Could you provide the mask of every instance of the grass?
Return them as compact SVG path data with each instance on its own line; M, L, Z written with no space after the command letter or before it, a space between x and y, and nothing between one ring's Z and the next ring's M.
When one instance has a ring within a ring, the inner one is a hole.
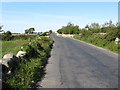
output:
M63 36L61 35L57 35L61 37Z
M30 41L26 40L16 39L18 40L5 41L1 41L2 45L2 49L1 47L2 51L1 49L2 53L1 51L0 53L2 56L2 58L5 54L10 53L12 53L16 55L19 50L20 50L22 45L26 44Z
M41 79L44 74L44 68L47 62L47 60L50 56L50 52L52 47L53 41L51 38L43 37L42 36L40 40L39 40L36 38L29 40L21 40L17 39L19 40L7 41L3 41L4 45L3 49L5 50L4 52L6 53L11 52L15 54L22 48L19 47L23 46L25 52L26 50L27 54L26 58L22 58L21 61L18 66L17 70L12 74L8 77L7 76L5 82L8 86L9 84L9 88L18 88L22 90L24 88L34 88L36 83L41 80ZM9 47L6 46L9 45Z
M119 49L120 51L120 45L115 44L115 42L113 41L108 41L105 39L103 39L103 35L89 35L91 36L82 37L78 36L74 36L75 39L81 40L94 45L101 47L116 53L120 54Z

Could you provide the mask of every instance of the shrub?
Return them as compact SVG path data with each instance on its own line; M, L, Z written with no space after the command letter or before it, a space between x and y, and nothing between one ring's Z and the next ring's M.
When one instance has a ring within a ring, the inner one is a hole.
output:
M15 76L11 75L6 81L6 83L12 87L13 88L21 88L19 89L26 88L34 88L34 85L40 80L41 80L42 75L43 77L44 71L43 73L44 69L45 65L46 65L48 56L50 56L50 51L51 49L49 45L52 45L53 43L53 41L51 41L52 39L45 38L38 41L37 39L31 40L33 39L31 39L29 44L26 44L24 45L22 50L26 51L27 53L27 58L22 58L20 65L20 69L13 75Z
M9 31L8 31L2 35L2 40L4 40L8 41L12 39L12 33Z
M37 38L36 37L36 35L15 35L17 36L12 36L14 40L19 39L25 40L30 38L31 39Z
M118 37L120 37L120 33L118 28L114 28L110 30L109 30L105 36L105 39L109 41L113 41Z

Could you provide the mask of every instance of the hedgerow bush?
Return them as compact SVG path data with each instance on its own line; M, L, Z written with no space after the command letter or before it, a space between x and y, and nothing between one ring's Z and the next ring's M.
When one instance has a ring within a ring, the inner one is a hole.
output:
M52 43L53 45L53 40L50 38L43 37L39 40L36 38L29 40L30 41L29 44L25 44L22 49L23 50L27 52L26 58L23 58L21 61L19 70L13 75L10 76L6 81L6 83L12 87L13 88L20 88L18 89L27 88L34 88L35 84L39 81L40 81L42 76L43 76L44 72L44 68L47 62L48 57L49 59Z
M120 53L119 51L120 49L120 45L116 45L114 40L110 41L112 40L108 39L110 40L106 39L106 35L101 35L91 34L93 35L85 36L81 36L81 37L77 35L73 37L76 39L78 39L86 42L89 43L102 47L110 50L117 53Z
M7 33L0 34L0 36L1 40L6 41L15 40L22 39L20 40L25 40L31 38L29 39L33 39L37 36L35 35L28 35L30 34L26 35L22 34L24 35L19 34L21 35L14 35L16 36L12 35L13 34L9 31L5 32Z
M3 40L4 40L8 41L12 39L13 39L12 34L10 31L8 31L6 32L2 34L1 33L2 39Z
M12 38L16 40L17 39L21 39L25 40L31 38L29 39L33 39L37 36L35 35L28 35L30 34L26 35L22 34L24 35L20 35L12 36Z

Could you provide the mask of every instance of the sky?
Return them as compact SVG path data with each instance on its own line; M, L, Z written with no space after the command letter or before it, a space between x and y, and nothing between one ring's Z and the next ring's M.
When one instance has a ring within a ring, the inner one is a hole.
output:
M35 31L43 32L51 30L56 31L64 26L66 26L69 21L75 25L79 25L80 28L84 28L86 25L87 24L91 25L90 24L95 22L101 24L103 24L108 21L111 20L115 23L118 21L118 2L2 2L2 10L0 10L0 16L2 16L2 18L1 20L0 18L0 24L3 25L3 28L5 31L10 30L11 32L18 33L24 33L24 30L29 28L33 27L37 30ZM1 21L2 20L2 22Z

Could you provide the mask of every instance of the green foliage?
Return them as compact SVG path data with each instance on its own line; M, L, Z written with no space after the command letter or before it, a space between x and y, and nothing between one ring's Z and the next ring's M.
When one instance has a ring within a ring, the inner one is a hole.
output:
M12 36L12 39L15 40L22 39L20 40L25 40L31 38L29 39L33 39L37 36L35 35L28 35L30 34L26 35L22 34L24 35L19 34L21 35Z
M97 33L101 32L101 29L99 28L90 28L89 30L93 32L93 33Z
M27 35L29 33L29 29L26 29L25 32Z
M50 50L49 44L47 43L42 43L42 45L41 45L43 48L45 52L49 52Z
M50 35L52 32L52 30L49 30Z
M16 40L6 41L2 41L2 52L0 54L2 54L2 56L8 53L12 53L16 55L17 53L21 48L21 46L25 45L23 44L28 44L29 41L28 40L24 40L18 39Z
M93 23L88 27L94 29L99 29L100 27L101 26L97 23Z
M27 34L33 34L33 31L35 31L35 28L28 28L30 29L26 29L25 32Z
M97 23L93 23L89 26L90 25L86 25L85 28L88 28L88 30L84 29L80 30L80 35L78 35L74 36L74 38L85 41L86 42L91 43L98 46L103 47L112 51L113 51L117 53L119 53L120 45L116 45L115 43L115 39L118 38L120 38L120 29L119 25L116 24L116 26L113 24L112 23L111 19L110 21L105 23L105 25L104 23L100 29L100 25ZM101 33L106 33L103 35L99 33Z
M63 27L60 29L59 28L57 32L61 34L78 34L79 32L79 26L75 25L77 26L72 25L74 24L68 23L68 25Z
M9 31L8 31L4 33L2 37L2 40L7 40L8 41L12 39L12 33Z
M50 35L50 32L46 32L42 33L42 36L46 36Z
M81 30L81 36L84 37L88 37L93 34L91 33L93 32L86 30Z
M2 29L3 25L0 25L0 31Z
M8 30L5 34L5 35L10 36L13 34L9 31Z
M102 27L100 31L100 32L105 33L109 31L109 27Z
M23 49L21 49L27 52L27 56L26 58L22 58L21 62L19 66L20 67L18 71L13 75L10 76L6 81L6 83L12 87L13 88L20 88L18 89L27 88L34 88L34 85L39 81L40 81L44 73L43 70L44 72L44 68L47 62L47 58L50 56L50 52L52 44L53 44L53 40L50 38L45 37L41 37L40 41L37 37L33 39L29 39L28 41L30 42L23 45Z
M60 34L62 34L62 29L58 29L57 33L58 32Z
M3 26L4 25L0 25L0 32L3 32L5 30L2 30Z
M113 24L111 20L108 22L107 22L100 26L98 23L91 23L91 25L86 25L85 28L84 28L80 30L78 26L74 26L73 24L69 23L68 22L67 26L65 26L60 29L59 28L57 32L61 34L77 34L74 37L74 38L82 40L86 42L91 43L98 46L106 48L110 50L118 53L119 49L120 49L120 45L116 45L115 43L115 39L118 38L120 38L120 27L118 22L116 25Z
M0 34L0 38L1 36L3 41L18 40L18 39L21 40L19 39L24 40L31 38L32 39L36 37L36 35L24 35L26 34L21 35L23 34L17 35L18 34L14 35L10 35L5 33L4 34Z
M102 47L110 50L114 52L119 53L119 51L118 51L120 48L119 49L120 45L116 45L114 41L108 41L107 38L106 40L104 35L102 35L92 34L92 35L87 36L89 37L83 36L81 37L77 35L73 37L76 39L82 40L88 43L89 43Z
M24 63L20 63L20 67L21 67L19 71L18 72L17 71L15 75L10 77L6 82L8 84L13 88L20 88L18 89L27 88L33 88L35 83L39 80L40 80L41 77L43 73L43 66L42 68L43 65L39 62L42 61L41 59L37 58L35 59L30 59L30 61L26 63L22 62Z
M111 28L107 33L105 36L105 39L109 41L114 41L117 37L120 38L120 29L117 27L113 28Z

